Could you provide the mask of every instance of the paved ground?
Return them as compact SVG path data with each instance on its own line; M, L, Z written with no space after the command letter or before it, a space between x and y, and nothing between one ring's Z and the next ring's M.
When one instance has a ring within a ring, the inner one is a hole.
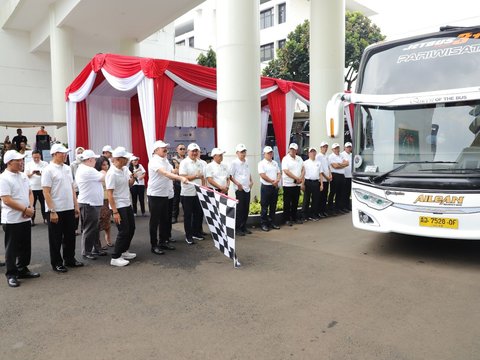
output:
M164 256L155 256L149 252L147 233L148 218L137 218L137 232L131 248L139 258L126 268L112 268L105 258L89 262L86 267L58 275L49 269L46 228L43 224L34 228L32 269L42 272L41 279L23 280L21 288L9 289L4 279L0 284L0 359L263 359L480 359L480 306L480 243L375 234L353 230L349 216L343 216L269 232L255 231L253 235L238 239L237 246L242 268L234 269L231 261L215 250L210 239L191 247L179 241L176 250ZM182 239L182 232L176 231L175 238Z

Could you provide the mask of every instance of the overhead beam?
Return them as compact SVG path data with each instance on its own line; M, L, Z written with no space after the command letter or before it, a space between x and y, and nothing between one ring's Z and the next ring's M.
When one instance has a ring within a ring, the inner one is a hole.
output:
M8 28L8 24L9 22L13 17L15 12L20 4L21 0L7 0L0 8L0 27L3 29Z

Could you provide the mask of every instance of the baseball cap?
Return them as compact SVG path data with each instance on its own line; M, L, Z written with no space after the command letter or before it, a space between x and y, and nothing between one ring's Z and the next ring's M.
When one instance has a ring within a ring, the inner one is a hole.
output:
M129 159L133 154L126 151L127 150L123 147L116 147L112 152L112 157L117 158L121 157Z
M81 154L79 154L79 157L82 161L87 160L91 158L99 158L100 156L95 154L93 150L87 149Z
M130 158L131 161L139 160L139 157L138 157L134 155L133 154Z
M293 149L298 150L298 145L296 143L292 143L289 145L289 149Z
M273 151L273 150L271 146L265 146L263 150L264 155L266 153L274 152Z
M225 151L219 148L213 148L211 152L211 155L212 157L216 155L220 155L225 153Z
M320 147L327 146L328 146L328 143L324 141L322 141L320 145Z
M62 144L58 143L53 145L52 146L50 150L50 154L52 154L52 155L59 152L64 153L66 153L71 150L69 149L68 149Z
M156 141L153 145L153 150L156 150L158 148L164 148L169 146L169 144L164 142L165 141L160 140Z
M240 152L245 151L247 150L246 146L242 143L241 143L237 145L236 148L236 152Z
M339 147L341 146L337 143L335 143L332 145L332 149Z
M187 151L199 150L200 152L200 146L199 148L198 144L194 143L190 143L187 148Z
M314 147L310 147L308 151L309 152L313 151L317 152L317 149Z
M7 164L12 160L24 159L23 158L27 155L22 154L15 150L9 150L4 154L3 159L4 163Z
M112 147L110 145L106 145L102 148L102 152L111 152L112 154L113 150Z
M352 147L352 143L350 142L346 142L344 145L344 147Z

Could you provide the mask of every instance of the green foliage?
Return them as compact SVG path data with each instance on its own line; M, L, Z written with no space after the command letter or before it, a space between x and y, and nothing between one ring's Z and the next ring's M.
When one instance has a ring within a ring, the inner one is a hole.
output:
M206 55L202 53L197 57L197 64L208 67L215 68L216 68L216 53L210 46L208 51L207 51Z
M249 215L253 215L260 214L261 210L261 205L259 200L256 196L250 203L249 211ZM282 187L279 191L277 202L277 211L283 211L283 191ZM302 206L303 202L303 192L301 192L299 199L299 206Z

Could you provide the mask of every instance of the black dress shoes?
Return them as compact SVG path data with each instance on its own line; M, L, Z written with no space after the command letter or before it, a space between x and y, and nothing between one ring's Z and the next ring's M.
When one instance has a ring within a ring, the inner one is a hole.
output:
M276 225L277 224L273 224L272 223L271 228L276 230L280 229L280 226Z
M3 266L5 266L5 262L0 262L0 267Z
M158 246L159 249L164 250L174 250L176 249L175 246L171 245L170 246L167 242L166 244L162 244Z
M40 274L36 272L32 272L27 268L22 271L19 271L17 278L21 279L36 278L40 277Z
M288 226L293 226L293 223L290 221L286 221L285 225L286 224Z
M7 282L9 287L19 287L20 285L20 283L16 277L9 277L11 278L7 278Z
M245 228L244 233L248 235L252 234L252 231L248 230L250 229L246 229Z
M84 265L84 263L80 262L75 259L71 262L65 262L65 264L64 265L68 267L83 267Z
M97 256L106 256L107 254L107 252L103 251L94 251L93 250L92 255Z
M236 233L237 236L245 236L245 232L244 232L241 230L237 230Z
M270 231L270 228L266 225L262 225L261 228L261 230L266 232Z
M174 224L178 223L177 222L177 218L173 217L172 218L171 223Z
M151 252L157 255L161 255L165 254L165 252L159 248L157 247L153 247L152 249L151 247Z
M62 265L52 266L53 271L60 273L65 273L69 270L64 266Z

